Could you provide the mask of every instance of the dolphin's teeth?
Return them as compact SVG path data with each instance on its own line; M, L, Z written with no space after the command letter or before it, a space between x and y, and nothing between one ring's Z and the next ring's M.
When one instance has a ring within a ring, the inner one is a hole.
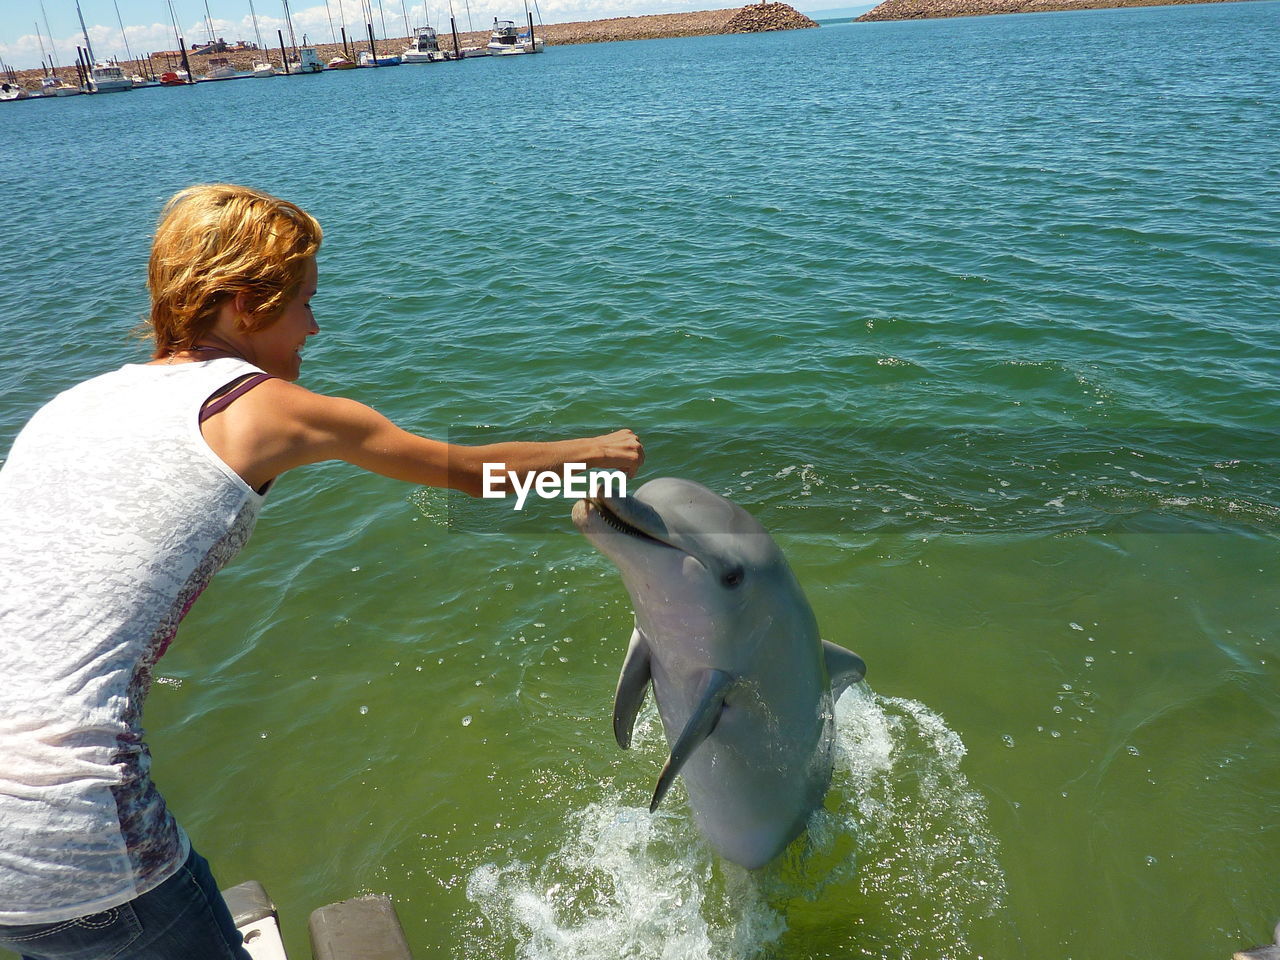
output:
M665 546L671 545L647 533L643 530L627 522L611 510L602 500L592 498L590 502L596 507L597 511L605 523L620 533Z

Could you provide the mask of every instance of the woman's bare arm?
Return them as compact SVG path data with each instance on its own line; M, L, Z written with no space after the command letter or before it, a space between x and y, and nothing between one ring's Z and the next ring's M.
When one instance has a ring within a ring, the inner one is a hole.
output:
M549 442L509 442L478 446L450 444L406 432L368 406L352 400L321 395L281 380L270 380L258 386L204 424L204 436L216 453L254 489L294 467L329 460L342 460L378 474L413 483L461 490L473 496L482 495L485 464L499 463L519 476L534 471L557 470L566 463L583 463L595 468L618 469L632 477L643 462L643 449L636 435L627 429L596 437Z

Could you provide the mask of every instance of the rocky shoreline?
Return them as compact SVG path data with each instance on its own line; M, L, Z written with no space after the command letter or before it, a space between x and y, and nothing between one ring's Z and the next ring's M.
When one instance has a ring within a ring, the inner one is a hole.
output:
M787 30L817 27L817 23L785 3L767 2L726 9L629 17L569 23L538 25L535 32L548 46ZM121 61L126 73L147 73L157 76L181 66L171 54L151 54L150 60ZM252 71L254 60L269 59L279 70L281 63L280 49L263 51L230 51L214 56L225 57L238 71ZM399 54L410 44L409 38L377 39L377 51L380 56ZM485 46L489 41L490 29L458 33L462 48ZM33 69L17 72L18 83L30 91L38 89L42 71ZM322 63L344 53L343 44L314 44ZM188 60L197 79L209 72L209 57L188 53ZM447 51L455 49L453 37L446 23L439 31L440 48ZM353 59L370 47L366 40L348 47ZM75 70L64 66L58 73L74 81Z
M856 22L902 20L972 16L1014 13L1055 12L1078 10L1103 9L1195 3L1230 2L1233 0L886 0L870 11L856 18Z

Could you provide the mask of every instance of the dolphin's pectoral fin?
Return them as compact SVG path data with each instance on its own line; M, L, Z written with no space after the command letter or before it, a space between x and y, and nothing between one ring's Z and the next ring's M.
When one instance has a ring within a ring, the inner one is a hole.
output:
M713 732L723 710L725 698L733 686L733 678L726 672L714 669L707 669L702 672L700 696L679 738L672 749L668 760L659 778L650 806L650 813L656 811L669 789L675 777L696 748Z
M821 642L824 658L831 683L833 701L837 700L847 687L863 679L866 672L866 666L862 658L851 651L825 640Z
M651 679L650 666L650 652L646 639L638 627L633 632L621 671L615 696L613 723L615 738L622 749L629 749L636 717L642 705Z

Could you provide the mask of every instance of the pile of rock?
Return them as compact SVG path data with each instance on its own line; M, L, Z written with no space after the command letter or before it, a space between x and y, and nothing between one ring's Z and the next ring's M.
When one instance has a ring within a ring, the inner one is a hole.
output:
M535 29L536 36L545 37L547 45L559 45L709 35L726 33L725 25L739 11L735 9L722 9L680 13L634 16L579 22L539 25Z
M1207 2L1222 2L1222 0L886 0L872 10L858 17L858 21L902 20L1012 13L1055 12L1075 10Z
M799 29L818 27L818 23L789 5L781 2L769 2L764 2L745 6L726 24L725 33L744 33Z
M549 45L741 33L814 27L819 25L786 3L765 3L738 8L626 17L573 23L539 25L536 29L537 36L544 36Z

